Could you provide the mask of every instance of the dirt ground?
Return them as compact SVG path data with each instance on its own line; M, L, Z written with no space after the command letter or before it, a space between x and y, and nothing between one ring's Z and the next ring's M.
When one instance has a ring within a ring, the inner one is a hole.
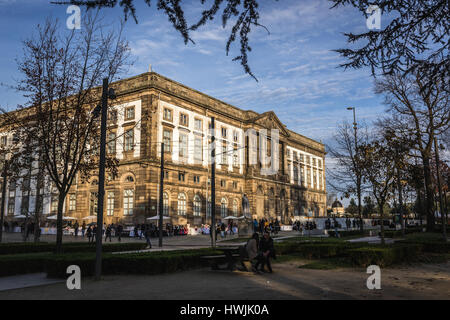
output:
M167 299L248 300L334 299L450 299L450 262L439 264L429 264L381 269L381 290L368 290L366 286L367 275L365 269L310 270L297 268L306 261L296 260L274 264L274 273L261 275L241 272L213 271L206 269L152 276L105 276L102 281L96 282L91 279L83 279L81 290L69 291L63 283L0 292L0 300L11 299L146 299L152 300Z

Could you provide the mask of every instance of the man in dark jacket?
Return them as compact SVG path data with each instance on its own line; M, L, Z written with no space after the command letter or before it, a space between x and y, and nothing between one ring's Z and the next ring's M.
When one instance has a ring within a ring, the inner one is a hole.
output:
M272 258L276 259L274 246L273 244L273 240L268 232L265 232L263 237L260 241L259 246L259 252L260 250L258 261L255 266L256 270L261 263L261 271L266 272L264 271L264 267L266 264L270 274L274 271L272 271L270 259Z

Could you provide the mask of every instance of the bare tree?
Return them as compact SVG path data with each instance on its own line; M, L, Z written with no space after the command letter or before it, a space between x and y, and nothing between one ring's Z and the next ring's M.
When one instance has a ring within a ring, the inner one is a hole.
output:
M376 92L383 95L391 117L388 123L385 124L401 134L410 138L412 147L419 153L422 162L426 196L425 209L427 217L427 230L431 231L434 229L433 196L433 188L430 164L432 157L432 150L434 137L448 131L450 123L450 113L449 96L447 91L442 90L440 85L436 84L425 87L421 76L412 76L405 77L401 75L395 75L393 76L388 76L376 82Z
M385 244L384 233L384 208L392 194L392 191L395 184L395 178L396 172L395 165L397 156L386 137L380 136L379 138L359 146L361 166L363 171L363 178L370 186L371 192L376 200L378 206L381 222L381 243Z
M350 125L344 121L339 127L334 139L333 145L327 145L327 149L328 153L332 159L332 165L327 167L328 183L334 190L344 194L348 198L352 194L356 195L358 200L358 216L360 220L360 226L361 232L363 231L362 210L361 198L365 188L363 181L363 174L356 146L367 142L368 136L367 131L364 127L359 130L355 140L354 132Z
M58 21L47 20L43 26L38 26L36 36L24 42L24 55L18 62L18 66L23 76L17 87L28 99L26 107L20 107L20 131L21 139L31 145L37 146L36 150L45 167L45 173L58 193L56 252L61 252L62 238L63 205L67 195L77 175L83 178L89 177L97 165L99 137L98 132L99 128L98 121L93 113L101 95L99 86L103 78L108 78L110 82L121 72L128 59L129 48L127 43L123 40L120 27L118 32L112 29L107 32L102 25L97 13L87 15L80 31L61 31L58 27ZM109 157L106 164L113 169L117 159Z

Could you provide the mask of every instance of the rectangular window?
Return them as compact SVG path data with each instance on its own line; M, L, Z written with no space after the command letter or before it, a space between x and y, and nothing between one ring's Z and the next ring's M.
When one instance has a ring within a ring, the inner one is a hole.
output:
M168 130L165 129L163 132L163 138L164 148L164 152L171 152L172 144L172 131Z
M238 183L234 181L233 182L233 189L237 189L238 187Z
M108 134L107 149L107 153L111 155L114 155L116 152L116 133L112 132Z
M166 179L169 179L169 171L164 171L164 177L162 178Z
M116 122L117 120L117 110L110 110L107 115L107 120L112 122Z
M51 198L51 209L50 207L51 213L57 213L58 209L58 195L52 195Z
M302 154L300 154L300 162L302 162L303 164L304 160L304 155Z
M107 215L109 216L113 216L114 214L114 191L108 191L107 198Z
M199 183L200 181L200 176L196 175L193 176L194 183Z
M226 140L227 136L227 128L222 127L221 130L222 138L225 138Z
M233 140L234 142L238 142L239 138L239 135L237 131L234 131L233 134Z
M181 173L180 171L178 175L178 179L180 182L184 182L185 180L185 173Z
M14 215L15 207L15 198L10 198L8 201L8 215Z
M134 202L134 190L132 189L125 189L124 192L124 206L123 204L124 211L124 215L127 216L131 215L133 214Z
M76 209L76 194L70 194L69 199L69 211L75 211Z
M179 123L180 125L188 127L188 115L183 113L180 113L180 119Z
M195 130L202 131L203 131L202 126L202 120L200 119L195 119L194 124L194 126Z
M185 134L180 134L179 137L179 154L180 158L187 158L188 156L188 136Z
M226 165L228 164L228 160L227 147L225 143L223 146L222 144L222 154L221 158L222 160L222 164Z
M220 184L222 188L225 188L226 186L226 181L225 180L221 180Z
M318 167L321 168L322 168L322 160L320 159L318 159Z
M127 107L125 111L125 120L133 120L135 117L135 110L134 106L130 107Z
M237 149L235 148L233 151L233 166L235 167L239 167L239 154Z
M196 135L194 142L194 160L197 164L202 162L203 158L203 150L202 141L202 137L197 137Z
M167 108L164 108L163 118L164 120L172 122L172 110Z
M132 151L134 148L134 129L130 129L125 131L125 151Z
M96 192L91 192L90 203L90 215L97 215L98 211L98 193Z

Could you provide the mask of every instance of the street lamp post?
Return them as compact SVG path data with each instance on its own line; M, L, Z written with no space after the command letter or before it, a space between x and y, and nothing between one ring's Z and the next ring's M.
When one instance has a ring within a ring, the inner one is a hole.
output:
M353 110L353 122L354 134L355 152L356 164L355 171L357 182L357 186L358 208L358 213L360 221L360 227L361 233L363 230L363 223L361 209L361 174L358 161L359 159L358 155L357 134L356 110L356 108L354 107L347 107L347 110Z
M95 280L100 280L101 276L102 260L102 238L104 202L105 187L104 189L105 180L106 147L107 116L108 98L114 99L115 95L114 90L108 88L108 80L106 77L103 81L101 104L101 121L100 144L99 176L98 191L98 202L97 223L96 246Z

